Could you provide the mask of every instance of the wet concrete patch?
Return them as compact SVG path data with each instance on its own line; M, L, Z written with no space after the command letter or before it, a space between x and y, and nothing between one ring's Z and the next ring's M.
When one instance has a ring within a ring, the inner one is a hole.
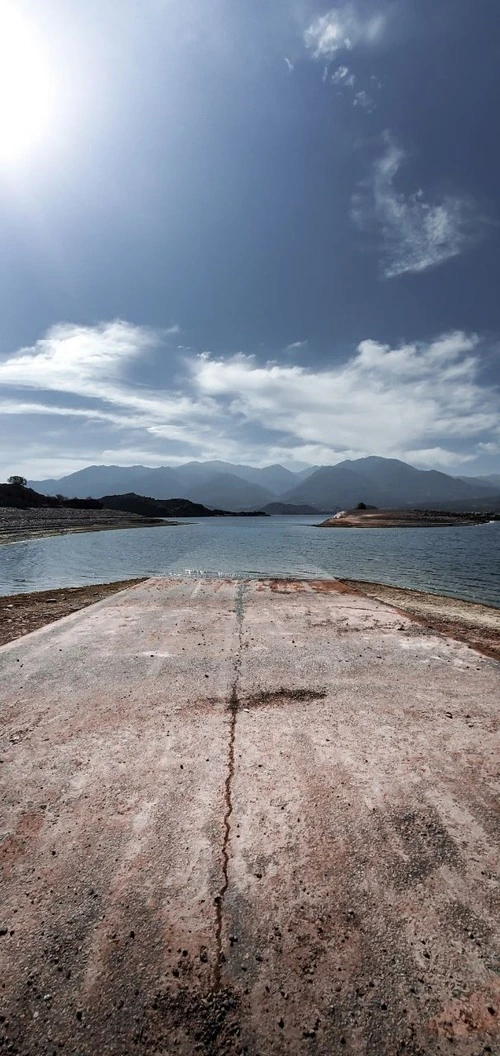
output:
M352 590L344 583L338 580L312 580L308 582L310 587L316 594L328 594L332 593L343 594L351 594Z
M473 992L463 999L452 1002L441 1012L430 1020L430 1028L441 1039L454 1043L452 1051L457 1051L456 1044L468 1039L487 1042L497 1038L500 1034L500 979L492 978L483 989ZM489 1046L475 1051L485 1053L498 1052L495 1042L495 1050Z
M461 868L461 859L459 849L444 825L438 813L432 805L426 805L418 809L399 809L386 815L383 820L383 827L386 832L389 826L398 836L401 853L393 858L390 870L391 882L397 886L406 886L419 883L431 874L434 870L444 866ZM388 835L388 845L396 849L397 843Z
M35 839L43 827L45 819L44 811L22 813L16 824L14 831L3 833L0 837L0 868L2 875L6 878L15 866L29 851L30 842Z
M270 589L273 593L285 594L296 593L302 593L308 590L306 581L279 579L267 581L265 585L268 585Z
M158 992L151 1004L145 1011L144 1023L140 1032L141 1050L147 1053L171 1052L184 1053L198 1052L203 1056L234 1056L248 1052L247 1047L241 1044L240 1007L241 997L234 988L226 987L201 991L180 985L177 989L170 988Z
M490 950L492 963L495 958L494 945L494 938L491 925L477 912L468 905L459 900L455 899L445 904L438 912L441 925L461 942L466 943L471 940Z
M310 592L321 594L329 594L333 593L342 594L349 594L353 593L350 587L344 583L338 580L321 580L273 579L275 580L264 581L264 590L267 584L272 592L280 594L291 594ZM263 585L259 585L259 589L263 589Z
M245 697L241 702L241 707L248 709L263 707L281 707L293 703L310 703L315 701L324 699L327 694L326 689L286 688L281 688L276 690L262 691L253 695Z

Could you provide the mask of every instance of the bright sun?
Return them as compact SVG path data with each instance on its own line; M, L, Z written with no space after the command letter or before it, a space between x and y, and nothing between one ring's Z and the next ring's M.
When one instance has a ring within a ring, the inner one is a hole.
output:
M51 118L53 98L51 72L40 41L29 19L21 15L8 0L0 0L0 161L10 163L19 161L43 140Z

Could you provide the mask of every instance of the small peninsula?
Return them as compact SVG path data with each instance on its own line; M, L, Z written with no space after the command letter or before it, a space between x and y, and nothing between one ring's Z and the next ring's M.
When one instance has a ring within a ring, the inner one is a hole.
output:
M362 508L341 511L320 523L317 527L336 528L376 528L409 527L461 526L483 524L499 516L494 514L471 512L453 512L429 510L407 509L388 509Z

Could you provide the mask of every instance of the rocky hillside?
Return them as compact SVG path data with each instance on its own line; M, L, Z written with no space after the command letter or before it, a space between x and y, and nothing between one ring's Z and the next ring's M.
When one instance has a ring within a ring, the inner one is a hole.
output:
M75 498L71 499L63 499L38 493L33 488L17 484L6 484L0 484L0 508L8 507L14 509L29 509L45 507L85 510L101 510L103 505L99 500L90 498L86 499Z
M225 510L209 508L201 504L192 502L186 499L180 498L160 500L131 493L120 495L109 495L101 497L100 502L105 508L130 512L151 517L180 517L187 518L191 517L266 516L267 514L261 511L235 513Z

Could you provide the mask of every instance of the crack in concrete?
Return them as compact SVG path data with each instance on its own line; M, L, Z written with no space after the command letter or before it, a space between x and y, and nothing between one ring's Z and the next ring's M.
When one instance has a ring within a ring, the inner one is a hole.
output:
M235 608L238 632L238 643L234 663L234 671L230 698L228 707L229 713L229 735L227 769L224 787L224 796L225 810L223 822L224 828L223 844L221 857L222 861L222 884L215 899L216 913L216 929L215 933L216 949L216 959L214 971L214 989L219 989L221 985L222 969L225 959L222 936L224 899L229 885L228 871L229 859L229 848L231 833L231 820L233 812L232 792L235 764L235 745L237 714L240 704L238 693L241 669L243 638L244 598L245 584L242 582L238 585Z

